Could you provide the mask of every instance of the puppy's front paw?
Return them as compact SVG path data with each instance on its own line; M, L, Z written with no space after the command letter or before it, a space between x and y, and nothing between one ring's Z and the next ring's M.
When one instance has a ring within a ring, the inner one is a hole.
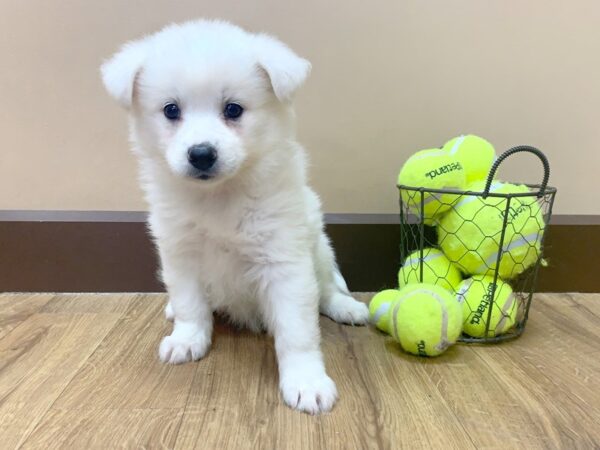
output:
M337 322L355 325L363 325L367 323L369 318L369 313L368 308L364 303L360 302L349 296L340 292L336 292L328 301L323 302L321 306L321 313L329 317Z
M290 374L283 377L280 383L280 387L285 403L292 408L313 415L327 412L332 409L337 399L337 391L336 386L332 379L324 372L316 376L302 371L298 373Z
M210 335L196 327L197 329L190 327L183 329L176 324L175 329L171 335L163 338L159 347L159 356L162 362L174 364L180 364L185 362L198 360L205 356L211 344Z

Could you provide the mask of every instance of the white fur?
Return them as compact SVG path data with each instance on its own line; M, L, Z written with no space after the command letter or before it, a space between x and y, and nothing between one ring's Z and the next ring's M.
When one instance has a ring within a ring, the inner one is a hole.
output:
M226 22L199 21L166 27L160 32L127 45L101 68L107 91L131 112L131 139L140 162L141 181L150 209L149 223L160 254L163 280L171 297L164 314L175 322L172 334L163 339L159 351L161 360L175 364L202 358L210 348L214 310L227 314L233 322L257 330L267 330L274 335L283 399L290 406L313 414L330 410L338 397L335 385L326 373L320 348L319 311L340 322L363 324L368 320L367 306L352 299L336 266L332 249L323 230L321 207L317 195L307 186L305 152L295 140L294 117L290 99L309 73L310 64L271 36L250 34ZM214 177L204 181L190 177L187 147L207 141L218 149L218 166ZM223 104L233 100L246 108L238 122L226 121L222 115ZM161 108L170 101L178 101L183 118L175 123L165 119Z

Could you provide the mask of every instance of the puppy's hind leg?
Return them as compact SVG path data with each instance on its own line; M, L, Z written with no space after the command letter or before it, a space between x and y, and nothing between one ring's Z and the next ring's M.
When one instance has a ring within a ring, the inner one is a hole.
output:
M346 323L356 325L362 325L367 323L369 314L367 306L365 304L354 299L351 295L344 279L340 272L335 260L335 256L326 234L322 230L315 247L315 267L319 283L320 293L320 312L337 322Z

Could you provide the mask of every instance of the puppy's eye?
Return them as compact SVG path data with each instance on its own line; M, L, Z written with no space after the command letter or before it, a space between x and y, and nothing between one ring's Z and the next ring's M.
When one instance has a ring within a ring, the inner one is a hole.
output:
M240 117L242 114L244 110L242 106L236 103L228 103L225 107L223 113L225 118L228 119L234 120Z
M173 103L168 103L170 104L165 105L163 109L163 112L166 118L170 120L176 120L180 118L181 113L180 109L177 104Z

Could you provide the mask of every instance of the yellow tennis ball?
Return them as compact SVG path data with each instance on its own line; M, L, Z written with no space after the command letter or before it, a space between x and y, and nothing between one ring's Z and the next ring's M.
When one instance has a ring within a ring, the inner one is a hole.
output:
M462 275L458 269L444 254L441 250L434 248L424 248L421 256L421 250L413 252L407 257L399 271L398 276L398 282L400 288L410 284L421 283L425 283L438 285L452 292L458 287L462 280Z
M399 290L389 289L377 293L371 300L369 304L370 322L382 331L389 333L389 313L392 303L398 298Z
M442 149L430 149L420 151L411 156L404 164L398 176L398 184L417 188L436 189L446 189L463 190L466 184L465 174L461 163ZM454 194L423 192L411 190L402 189L401 194L403 202L408 208L410 212L420 217L422 215L426 224L435 224L435 219L449 209L456 198Z
M438 243L448 258L467 274L493 275L496 269L503 227L506 215L506 226L498 271L502 279L511 279L520 274L533 265L541 255L541 241L545 225L541 207L535 196L511 197L507 215L507 198L489 196L485 200L482 196L465 195L455 205L452 210L440 220L438 230ZM510 194L529 193L527 186L498 182L494 182L489 192ZM484 188L484 182L477 182L467 187L468 191L481 192Z
M482 138L474 135L462 135L447 142L443 147L450 155L458 159L458 160L464 168L467 184L475 181L486 180L496 157L494 147L489 142Z
M436 356L444 352L450 346L455 343L461 333L463 320L461 306L453 294L439 286L430 284L412 284L401 289L398 298L394 303L390 315L390 322L391 334L404 350L410 353L421 356Z
M514 294L509 284L497 278L496 289L492 299L492 293L494 285L494 277L477 275L462 282L457 292L457 300L462 304L463 316L463 331L473 337L493 337L507 332L515 323L518 307ZM488 325L488 317L491 307L491 316Z

